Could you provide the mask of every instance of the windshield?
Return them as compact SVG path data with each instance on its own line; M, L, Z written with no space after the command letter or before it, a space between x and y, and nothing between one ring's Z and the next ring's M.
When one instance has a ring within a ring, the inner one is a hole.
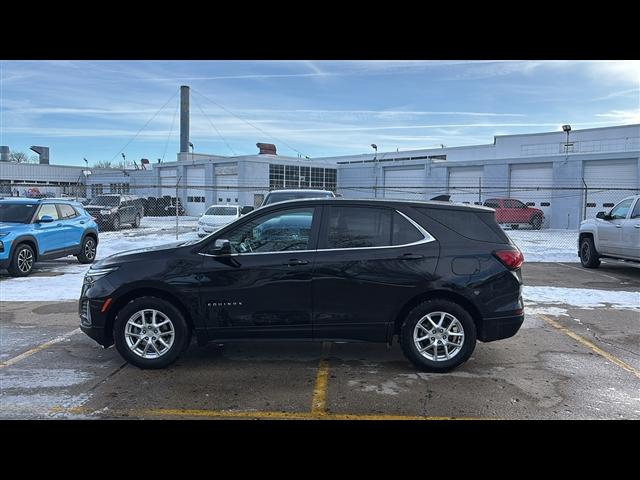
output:
M237 215L237 208L235 207L210 207L205 213L205 215L231 216L233 216Z
M0 204L0 222L21 223L30 223L37 205L35 204L14 204L6 203L4 204Z
M113 206L119 206L119 196L97 196L92 198L88 205Z
M328 198L334 196L329 192L271 192L267 197L264 203L266 205L273 203L285 201L289 200L309 198Z

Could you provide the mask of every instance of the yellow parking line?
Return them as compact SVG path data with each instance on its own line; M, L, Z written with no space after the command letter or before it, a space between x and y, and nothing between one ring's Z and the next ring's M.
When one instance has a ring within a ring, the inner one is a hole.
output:
M398 415L339 414L325 413L258 411L226 411L199 409L183 409L149 408L151 409L113 410L108 412L110 416L121 416L125 414L129 417L186 417L248 419L310 420L356 420L360 421L383 420L416 420L420 421L459 420L495 420L492 418L470 417L424 416ZM93 411L86 407L76 407L70 408L54 407L47 411L51 414L89 414Z
M5 361L0 362L0 369L14 364L57 343L61 342L67 339L73 335L80 332L79 327L73 331L69 332L31 349L17 356Z
M329 342L324 342L322 348L321 359L317 373L316 380L313 392L311 414L317 416L322 415L326 415L326 398L329 367L327 357L329 353L331 345Z
M640 371L636 369L617 357L603 350L588 340L565 327L556 321L542 314L535 314L546 322L566 335L572 338L602 357L618 366L624 370L633 374L638 378L640 378Z

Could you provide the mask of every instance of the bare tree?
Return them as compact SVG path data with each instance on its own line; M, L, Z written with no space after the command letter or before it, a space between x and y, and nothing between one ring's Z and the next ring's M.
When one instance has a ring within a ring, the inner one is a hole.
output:
M10 161L18 163L38 163L38 157L36 156L30 156L27 154L23 152L15 151L17 152L11 152L10 155Z
M98 161L93 164L93 168L113 168L112 163L111 161L107 160L102 160Z

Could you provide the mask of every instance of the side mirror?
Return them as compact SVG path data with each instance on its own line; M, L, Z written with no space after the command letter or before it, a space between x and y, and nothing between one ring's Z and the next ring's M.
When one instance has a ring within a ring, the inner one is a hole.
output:
M606 219L607 216L606 212L602 211L601 211L596 214L596 218L601 219Z
M245 206L241 208L241 215L244 215L254 210L254 207L252 206Z
M231 246L229 240L225 239L216 239L214 243L213 248L210 250L212 254L217 255L224 255L231 254Z
M50 223L54 221L54 220L51 216L47 215L43 215L38 221L38 223Z

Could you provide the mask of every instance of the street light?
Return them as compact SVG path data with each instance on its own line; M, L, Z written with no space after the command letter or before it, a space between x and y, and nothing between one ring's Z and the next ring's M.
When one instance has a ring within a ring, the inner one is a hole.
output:
M568 151L569 145L569 135L571 130L571 126L567 124L562 126L563 131L566 132L567 137L566 146L565 145L567 156L569 151L569 149Z
M376 144L371 144L371 147L375 150L374 161L375 180L374 191L374 197L377 198L378 177L377 158L377 150L378 148Z

